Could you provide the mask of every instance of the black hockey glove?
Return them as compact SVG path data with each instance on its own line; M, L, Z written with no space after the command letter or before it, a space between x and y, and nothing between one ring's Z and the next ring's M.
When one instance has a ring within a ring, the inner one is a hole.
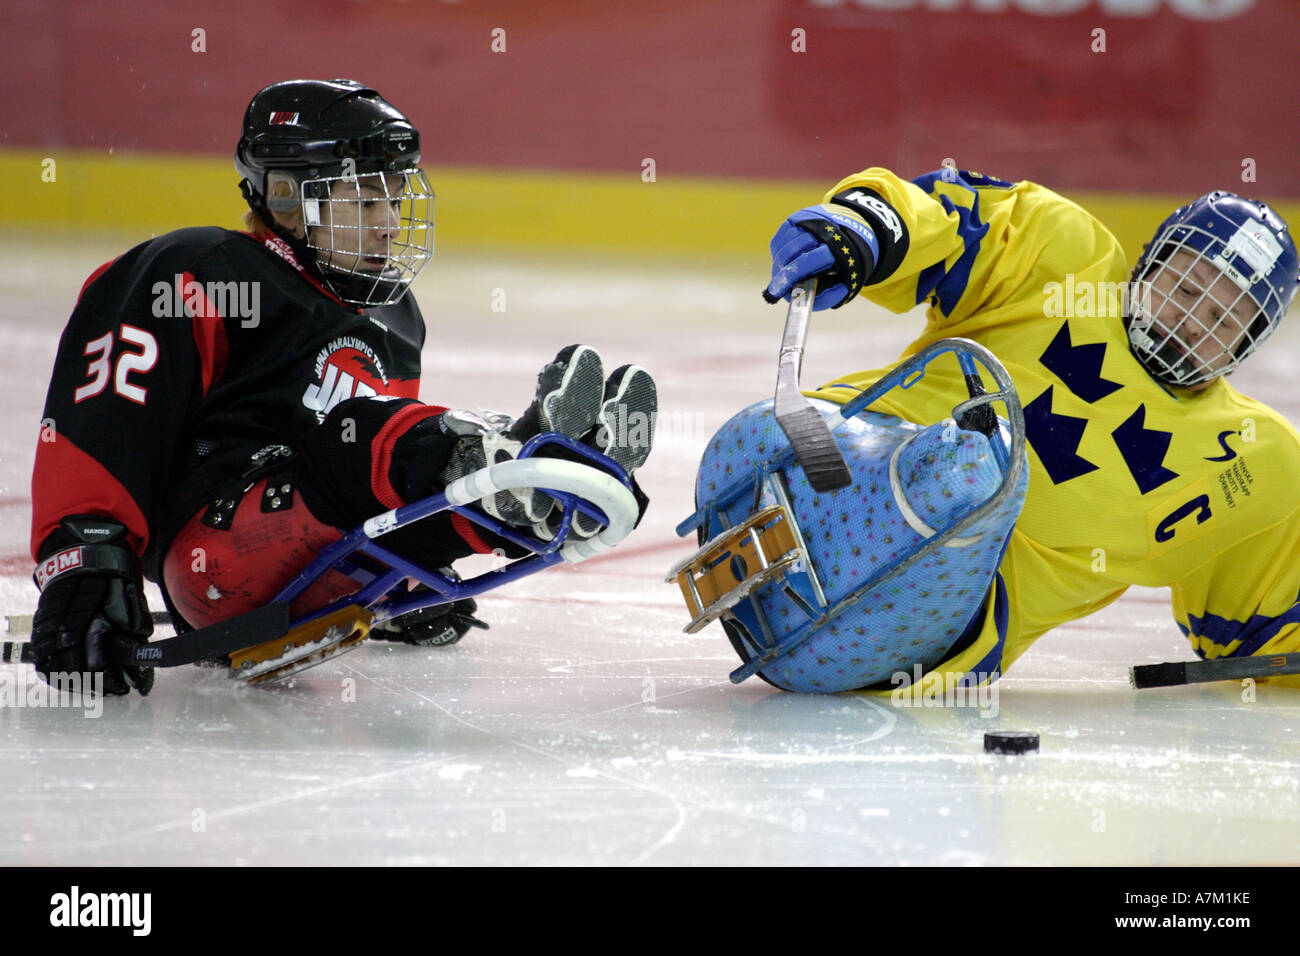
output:
M471 597L458 601L417 610L377 625L370 630L371 639L397 642L420 646L448 646L456 643L472 628L488 629L488 625L474 616L477 610L477 604Z
M81 674L81 687L95 686L93 674L102 674L104 696L128 695L131 686L146 696L154 684L153 668L122 665L122 657L149 637L154 627L143 594L140 560L126 542L126 528L117 521L91 516L66 517L41 548L42 559L34 576L41 593L32 628L32 635L26 659L35 664L38 674L53 686L68 686L71 680L57 675Z

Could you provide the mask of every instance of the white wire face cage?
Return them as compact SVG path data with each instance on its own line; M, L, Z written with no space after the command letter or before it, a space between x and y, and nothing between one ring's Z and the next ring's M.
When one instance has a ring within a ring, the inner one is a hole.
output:
M1232 372L1270 336L1276 324L1267 318L1285 311L1275 289L1263 281L1271 262L1262 269L1258 255L1231 240L1226 243L1203 228L1180 224L1167 228L1153 240L1153 248L1161 249L1160 260L1137 279L1130 305L1129 340L1136 355L1159 380L1177 386L1193 386ZM1173 263L1179 250L1188 254ZM1209 281L1203 284L1198 273ZM1203 262L1208 268L1196 269Z
M417 167L397 172L356 174L305 180L301 185L301 202L308 247L316 253L317 261L330 286L343 301L362 306L388 305L399 301L434 254L435 195L424 172Z

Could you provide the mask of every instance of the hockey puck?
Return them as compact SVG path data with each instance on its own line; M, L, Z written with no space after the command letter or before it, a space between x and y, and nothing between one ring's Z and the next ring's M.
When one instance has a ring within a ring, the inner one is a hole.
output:
M1039 736L1035 733L1016 731L1001 731L984 734L984 749L986 753L1009 754L1017 754L1039 751Z

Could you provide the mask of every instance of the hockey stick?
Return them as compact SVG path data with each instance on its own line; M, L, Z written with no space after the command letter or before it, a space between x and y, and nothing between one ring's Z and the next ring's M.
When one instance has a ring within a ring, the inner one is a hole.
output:
M815 278L797 284L792 291L781 347L773 409L776 420L789 440L796 457L814 491L828 492L847 486L852 479L849 469L824 420L800 390L799 384L804 346L817 283Z
M6 633L16 636L32 633L33 615L29 614L5 615ZM150 614L153 625L170 625L172 621L170 615L164 611L154 611Z
M358 632L363 640L373 621L478 594L563 561L575 564L615 547L634 529L639 509L627 477L615 462L565 436L546 433L532 437L515 460L495 464L455 480L442 491L367 520L324 549L266 605L221 622L171 638L134 646L117 661L128 666L174 667L249 651L288 638L286 647L316 645L325 637L310 629L338 613L349 620L338 622L343 648L357 645L346 635ZM397 528L450 509L533 552L532 556L464 581L450 579L388 550L374 540ZM570 499L565 508L591 507L608 525L594 537L546 542L516 534L471 506L487 495L518 487L537 487ZM382 567L361 589L293 622L288 607L322 575L341 561L352 563L354 554L376 559ZM533 448L558 444L588 460L609 463L601 468L575 462L530 457ZM0 663L30 663L29 641L0 643ZM430 588L426 595L389 601L389 592L409 578ZM12 634L31 621L27 615L9 617ZM348 622L364 611L363 629Z
M130 666L175 667L224 656L243 649L284 636L290 629L289 603L274 602L216 624L159 641L140 644L118 662ZM25 652L29 645L26 640L0 644L0 663L31 663Z
M1137 689L1183 685L1246 678L1264 678L1289 674L1300 674L1300 653L1285 654L1236 659L1228 658L1209 661L1171 662L1147 665L1137 665L1130 668L1130 684Z

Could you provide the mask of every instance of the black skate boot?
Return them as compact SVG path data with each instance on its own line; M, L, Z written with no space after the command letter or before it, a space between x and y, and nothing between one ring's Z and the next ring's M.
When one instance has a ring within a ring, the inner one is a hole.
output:
M571 345L561 350L553 361L545 366L539 374L537 391L533 402L507 431L508 437L523 442L541 432L556 432L574 438L582 436L593 427L601 407L602 397L603 361L596 349L583 345Z
M577 440L592 430L602 406L603 363L598 352L589 346L571 345L560 351L538 376L538 386L534 400L520 418L507 427L501 416L486 418L464 412L449 412L443 414L443 428L462 437L441 477L444 485L483 467L515 458L525 441L542 432L557 432ZM543 522L554 507L555 499L534 489L523 488L500 492L480 502L485 512L511 525L528 526Z
M419 646L447 646L457 643L472 628L488 629L489 625L475 617L478 605L471 597L458 601L413 611L375 625L370 630L370 639L404 643ZM449 569L443 569L443 573L456 577L455 573ZM429 590L421 585L414 590L423 591Z
M592 428L582 436L581 440L613 460L631 477L646 461L652 448L657 417L657 387L649 372L637 365L624 365L614 371L605 382L602 401ZM589 537L599 532L604 525L582 514L574 514L572 530L579 537ZM558 529L557 517L553 514L550 519L534 526L534 533L545 540L551 540Z

